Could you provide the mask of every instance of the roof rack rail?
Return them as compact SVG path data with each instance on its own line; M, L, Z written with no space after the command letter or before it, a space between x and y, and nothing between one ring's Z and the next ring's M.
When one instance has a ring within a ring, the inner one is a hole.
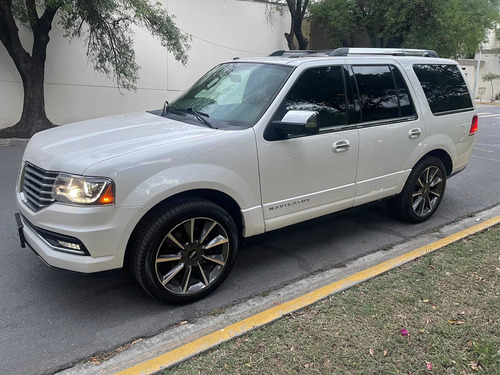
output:
M363 55L381 55L404 56L411 56L434 57L439 57L435 51L431 50L414 49L378 48L337 48L329 53L330 56L340 56Z
M270 54L269 56L275 56L296 57L305 56L318 55L322 55L326 56L330 55L333 51L334 50L279 50Z

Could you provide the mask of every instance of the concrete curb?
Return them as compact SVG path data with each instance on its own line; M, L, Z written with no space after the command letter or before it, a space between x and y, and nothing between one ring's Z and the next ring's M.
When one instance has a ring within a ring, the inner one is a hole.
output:
M116 355L109 360L98 365L87 363L80 364L60 373L65 375L82 374L151 374L172 366L228 340L269 323L281 317L325 298L331 294L353 286L456 241L500 223L500 205L446 226L435 232L424 235L396 246L389 250L383 250L366 256L349 263L346 268L332 269L295 282L266 296L255 297L239 305L230 308L223 314L215 317L209 316L200 319L195 323L188 323L174 327L154 337L138 341L127 349Z
M0 138L0 147L9 146L24 146L28 143L29 139L21 138Z

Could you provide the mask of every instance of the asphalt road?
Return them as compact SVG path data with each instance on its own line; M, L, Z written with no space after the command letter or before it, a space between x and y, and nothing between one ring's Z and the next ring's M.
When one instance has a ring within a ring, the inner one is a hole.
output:
M379 249L401 242L467 215L500 203L500 107L480 106L480 126L469 167L463 172L449 180L445 197L438 211L430 221L419 225L411 225L397 221L390 214L385 203L371 205L318 219L249 239L241 250L236 264L229 278L214 294L199 302L186 306L173 307L160 304L145 294L132 277L123 272L102 276L85 276L48 268L28 249L20 249L14 218L14 186L24 147L12 146L0 148L0 298L0 374L32 374L51 373L66 367L70 363L113 348L134 339L153 335L178 322L186 320L191 322L215 309L245 300L250 296L274 289L319 270L330 268Z

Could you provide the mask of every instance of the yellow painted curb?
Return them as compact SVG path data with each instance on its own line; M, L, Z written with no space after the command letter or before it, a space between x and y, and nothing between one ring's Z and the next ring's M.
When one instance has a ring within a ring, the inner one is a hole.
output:
M121 375L150 374L174 365L230 339L241 335L249 331L274 321L285 315L310 305L326 297L331 294L371 278L434 251L468 236L486 229L500 223L500 215L490 219L430 244L426 245L402 255L369 268L343 279L320 288L297 298L274 307L230 325L222 329L202 337L150 360L144 362L117 373Z

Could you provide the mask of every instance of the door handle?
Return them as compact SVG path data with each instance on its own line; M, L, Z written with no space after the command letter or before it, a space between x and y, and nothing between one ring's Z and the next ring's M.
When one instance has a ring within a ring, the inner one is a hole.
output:
M419 137L421 133L421 129L419 128L413 128L408 132L408 136L410 139L414 139Z
M350 142L347 140L342 140L335 142L332 146L332 148L333 152L337 153L346 151L348 150L350 146Z

